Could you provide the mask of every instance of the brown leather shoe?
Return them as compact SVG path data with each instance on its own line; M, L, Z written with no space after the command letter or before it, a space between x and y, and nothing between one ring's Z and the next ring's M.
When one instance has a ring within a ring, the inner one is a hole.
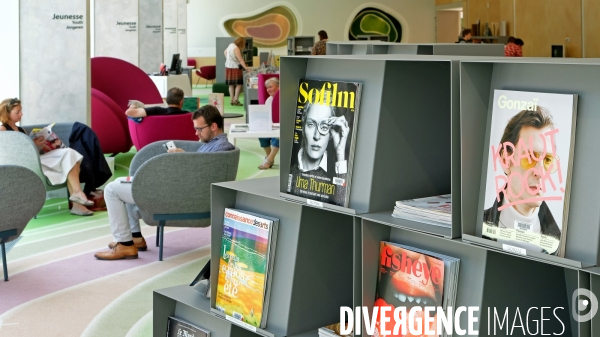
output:
M135 246L137 247L138 251L146 251L147 249L147 245L145 240L143 237L139 238L134 237L133 240ZM111 249L113 249L116 245L118 243L114 242L112 242L107 246Z
M134 259L138 258L138 250L135 245L129 246L125 246L121 244L116 244L116 246L109 251L99 252L94 255L97 259L102 260L111 260L130 259Z

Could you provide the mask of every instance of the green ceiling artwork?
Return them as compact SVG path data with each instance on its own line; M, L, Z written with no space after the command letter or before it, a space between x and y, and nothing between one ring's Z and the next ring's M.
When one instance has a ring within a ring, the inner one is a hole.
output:
M246 17L239 17L226 20L223 24L226 31L233 37L252 37L254 46L263 48L276 47L281 47L286 45L288 36L296 36L298 28L298 22L296 17L292 11L286 6L277 6L266 10L258 14Z
M358 35L387 35L390 42L400 42L402 37L402 28L400 22L392 15L383 11L383 10L371 7L368 7L361 10L354 18L350 26L348 34L349 40L357 40Z

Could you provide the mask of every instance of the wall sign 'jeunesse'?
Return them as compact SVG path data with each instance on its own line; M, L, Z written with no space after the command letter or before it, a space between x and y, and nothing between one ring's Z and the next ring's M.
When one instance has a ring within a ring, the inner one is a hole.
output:
M89 110L89 2L82 0L45 1L29 0L19 0L19 45L17 45L19 56L19 74L20 80L19 97L22 101L24 115L21 124L48 123L60 121L78 121L86 124L90 123Z

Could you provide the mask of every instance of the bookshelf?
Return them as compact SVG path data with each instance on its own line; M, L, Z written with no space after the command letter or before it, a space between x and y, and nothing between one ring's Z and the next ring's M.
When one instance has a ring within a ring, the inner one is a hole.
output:
M279 177L215 184L212 190L212 242L219 242L224 207L233 207L281 218L267 329L253 333L227 322L210 308L215 305L186 286L157 290L154 295L154 336L164 336L167 315L174 315L215 332L213 336L318 336L318 327L339 321L339 306L372 306L375 294L379 241L386 240L438 252L461 259L456 306L479 306L477 327L480 336L490 335L487 308L508 309L511 323L518 308L524 322L530 307L564 308L556 312L557 318L544 323L544 333L587 337L600 335L600 314L585 322L577 322L572 316L574 291L581 288L600 295L600 268L598 264L600 244L600 214L596 210L600 200L600 180L595 179L598 156L588 155L596 143L600 121L596 108L600 103L600 94L595 83L600 74L600 61L585 59L512 59L452 56L386 55L347 55L341 56L283 57L281 61L281 110L295 102L298 79L302 78L358 81L364 84L358 126L354 173L351 195L350 208L317 208L285 194L290 163L282 159ZM481 239L476 234L476 222L483 216L481 178L486 160L483 154L488 131L484 126L490 117L489 107L495 89L578 94L579 99L566 253L564 258L532 253L522 256L504 251L493 242ZM451 192L453 199L452 227L446 228L391 217L394 201ZM293 116L281 115L281 158L290 158L292 144ZM530 322L542 319L539 309L528 316ZM332 265L321 256L335 256L340 264ZM218 245L212 245L211 257L218 258ZM432 162L419 153L425 151L436 161ZM466 326L466 317L461 317L461 326ZM218 274L213 264L212 278ZM508 335L505 329L495 335Z
M313 36L296 36L292 37L288 37L287 42L287 55L311 55L312 48L315 42Z
M401 54L424 55L446 55L469 56L504 56L504 45L500 44L467 44L445 43L419 43L421 44L388 42L369 40L362 40L360 41L335 41L327 42L327 55L363 55L386 54Z

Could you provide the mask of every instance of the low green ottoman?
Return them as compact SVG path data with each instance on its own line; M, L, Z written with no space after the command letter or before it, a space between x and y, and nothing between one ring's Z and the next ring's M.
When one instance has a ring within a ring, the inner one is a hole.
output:
M229 93L229 87L227 84L223 83L214 83L212 87L212 92L215 93L223 93L225 97L226 96L230 96Z

